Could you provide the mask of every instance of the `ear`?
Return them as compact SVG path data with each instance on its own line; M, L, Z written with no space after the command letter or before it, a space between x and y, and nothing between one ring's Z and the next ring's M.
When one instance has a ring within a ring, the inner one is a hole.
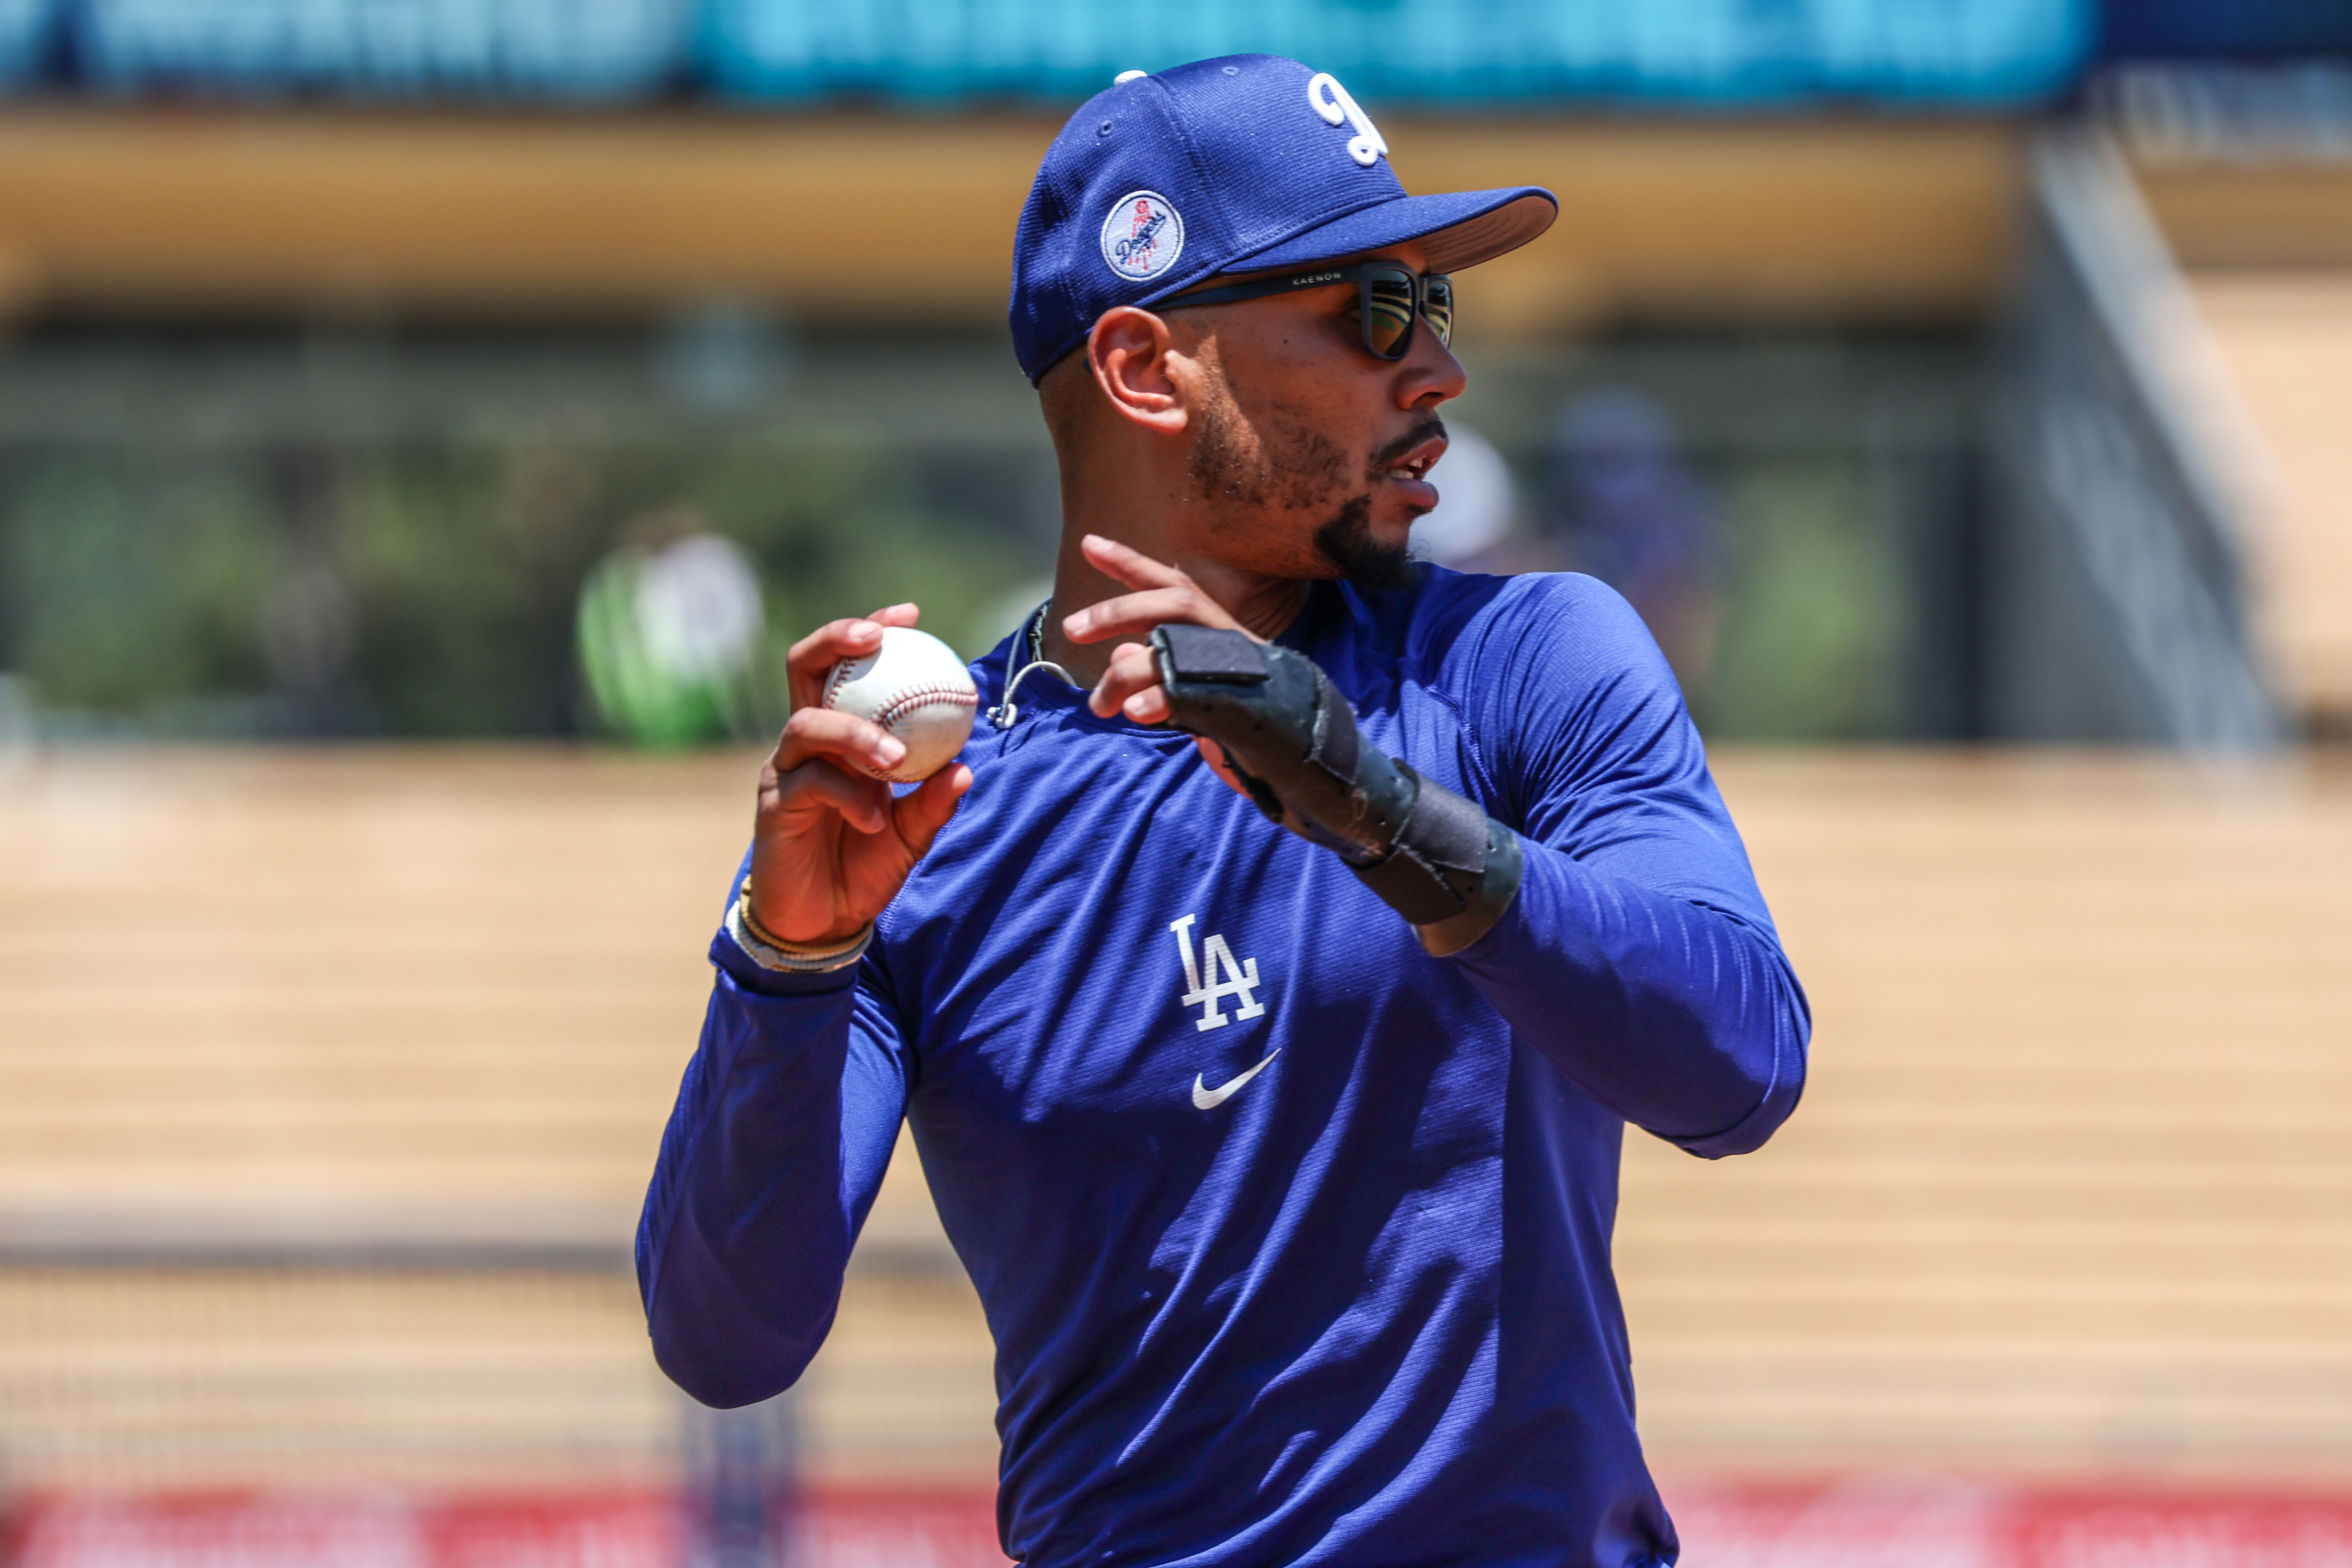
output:
M1187 416L1173 336L1162 317L1139 308L1123 306L1106 311L1091 329L1087 346L1089 368L1113 409L1122 417L1164 435L1178 435L1187 426Z

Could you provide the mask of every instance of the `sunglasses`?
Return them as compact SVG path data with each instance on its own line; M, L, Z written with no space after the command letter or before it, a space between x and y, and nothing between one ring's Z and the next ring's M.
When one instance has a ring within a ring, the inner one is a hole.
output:
M1402 361L1412 348L1416 322L1425 316L1441 344L1449 345L1454 309L1450 276L1439 273L1422 274L1401 263L1374 261L1190 292L1161 302L1160 308L1229 303L1354 281L1359 287L1363 345L1370 353L1385 362Z

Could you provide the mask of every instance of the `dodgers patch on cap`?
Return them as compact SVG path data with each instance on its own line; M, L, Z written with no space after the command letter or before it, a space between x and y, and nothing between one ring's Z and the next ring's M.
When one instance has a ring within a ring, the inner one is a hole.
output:
M1099 237L1103 258L1121 279L1146 279L1157 278L1175 265L1184 247L1184 228L1181 216L1165 198L1151 191L1134 191L1117 199L1104 220Z
M1021 367L1034 383L1080 342L1104 311L1121 305L1149 308L1215 275L1334 261L1417 241L1431 271L1454 271L1506 252L1542 233L1558 212L1550 193L1530 186L1417 197L1407 195L1389 166L1387 143L1370 116L1335 77L1278 56L1234 55L1150 73L1127 72L1077 111L1045 153L1016 232L1010 319Z

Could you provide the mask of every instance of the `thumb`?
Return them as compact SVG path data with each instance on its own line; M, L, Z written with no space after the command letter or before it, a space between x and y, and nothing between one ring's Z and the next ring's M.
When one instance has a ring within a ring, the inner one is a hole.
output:
M895 825L900 837L917 858L927 853L937 835L952 815L959 801L974 782L971 768L957 763L931 775L916 790L896 801L894 807Z
M1195 736L1195 743L1198 751L1212 771L1227 787L1249 799L1249 791L1232 770L1231 758L1222 744L1207 738Z

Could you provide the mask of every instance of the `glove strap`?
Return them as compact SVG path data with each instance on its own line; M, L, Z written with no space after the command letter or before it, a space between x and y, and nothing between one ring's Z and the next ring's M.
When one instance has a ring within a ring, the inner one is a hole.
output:
M1391 764L1413 788L1411 807L1389 856L1372 865L1350 867L1359 879L1416 927L1435 926L1479 910L1485 911L1479 931L1497 919L1517 891L1523 864L1515 836L1465 797L1427 781L1401 761Z

